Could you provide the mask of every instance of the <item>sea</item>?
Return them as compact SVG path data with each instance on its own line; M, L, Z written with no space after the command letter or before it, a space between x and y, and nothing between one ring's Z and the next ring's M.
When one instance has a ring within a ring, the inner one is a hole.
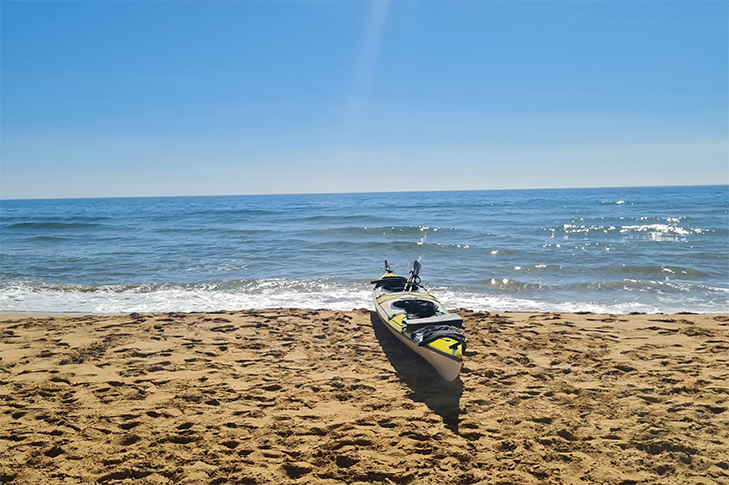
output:
M396 273L407 275L409 261L420 261L422 282L447 308L492 311L630 313L729 312L729 185L710 186L330 194L35 200L0 200L0 312L62 313L191 312L276 308L373 309L371 281L382 276L386 258Z

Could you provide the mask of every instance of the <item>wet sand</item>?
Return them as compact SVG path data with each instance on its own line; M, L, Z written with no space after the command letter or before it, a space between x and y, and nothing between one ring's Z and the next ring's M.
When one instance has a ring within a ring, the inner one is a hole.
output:
M0 484L90 483L189 484L392 484L729 484L729 315L620 315L525 313L489 314L458 310L467 325L468 349L460 380L447 384L425 362L394 338L371 311L278 310L218 313L102 316L0 316Z

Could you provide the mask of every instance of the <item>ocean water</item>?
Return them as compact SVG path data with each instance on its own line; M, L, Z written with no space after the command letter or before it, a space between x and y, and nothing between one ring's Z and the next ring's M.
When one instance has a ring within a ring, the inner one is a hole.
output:
M409 260L420 260L422 281L447 307L494 311L584 311L618 313L641 312L729 312L729 186L348 194L40 200L6 200L0 202L0 312L76 312L99 313L235 310L280 307L347 309L372 307L370 281L382 275L384 259L389 259L395 272L406 273Z

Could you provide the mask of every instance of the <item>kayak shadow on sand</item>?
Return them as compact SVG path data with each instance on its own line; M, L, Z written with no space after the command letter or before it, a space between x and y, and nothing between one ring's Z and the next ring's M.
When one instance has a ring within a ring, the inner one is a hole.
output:
M460 418L460 400L463 393L463 384L459 376L454 382L446 382L428 362L408 348L393 335L380 320L375 312L371 312L371 321L375 336L379 342L386 357L395 371L397 377L411 389L412 393L407 396L414 402L422 402L430 409L441 417L446 427L457 434Z

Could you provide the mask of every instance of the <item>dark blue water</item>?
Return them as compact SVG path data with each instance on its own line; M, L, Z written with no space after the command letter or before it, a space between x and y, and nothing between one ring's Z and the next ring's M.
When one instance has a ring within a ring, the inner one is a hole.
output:
M1 201L0 206L0 310L42 312L78 311L91 312L231 310L270 307L303 307L345 309L371 306L369 281L382 275L383 259L389 259L396 271L406 272L408 260L420 259L423 279L447 306L487 310L632 312L729 312L729 186L308 195Z

